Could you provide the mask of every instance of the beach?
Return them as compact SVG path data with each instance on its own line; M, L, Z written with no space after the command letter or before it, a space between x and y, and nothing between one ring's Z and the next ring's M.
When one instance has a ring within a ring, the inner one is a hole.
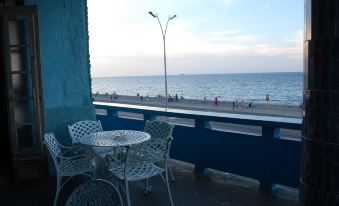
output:
M250 102L246 101L243 102L239 101L233 106L233 102L223 101L218 101L217 106L214 102L214 99L199 100L189 99L182 99L178 98L177 100L174 98L172 102L168 102L168 107L171 108L189 110L205 111L209 111L227 113L250 114L256 115L271 116L292 117L297 118L301 118L301 114L302 110L299 106L291 105L286 105L270 104L270 102L266 103L253 103L249 105ZM124 103L128 104L149 106L164 107L165 105L165 98L148 97L120 95L116 95L116 99L113 95L97 94L92 94L95 101L111 102L118 103Z
M217 106L214 104L214 100L208 99L206 101L202 100L184 99L180 99L176 102L174 98L174 101L168 103L168 107L177 109L201 111L209 111L226 113L249 114L253 115L272 116L290 117L297 118L301 118L302 111L298 106L290 105L262 104L254 104L249 108L247 103L243 102L242 107L240 102L238 103L238 107L233 107L233 102L219 101ZM137 96L117 95L115 99L112 95L104 94L93 94L93 100L101 102L109 102L148 106L165 107L165 98L145 97L142 98ZM246 133L261 135L262 128L257 126L240 125L216 122L212 122L212 128L218 130L231 132ZM166 120L175 124L194 126L194 120L171 117L159 117L160 120ZM281 129L281 137L288 138L299 139L301 134L300 131ZM140 114L129 113L123 112L119 112L119 116L130 118L142 119L144 115Z

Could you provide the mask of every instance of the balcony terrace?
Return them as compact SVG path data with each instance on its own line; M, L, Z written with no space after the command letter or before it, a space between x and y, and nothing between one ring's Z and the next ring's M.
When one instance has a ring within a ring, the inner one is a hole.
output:
M252 205L257 198L263 201L260 205L274 205L278 204L286 198L289 203L284 205L297 204L297 189L292 189L288 187L298 188L299 182L300 139L285 136L292 133L286 132L282 138L280 134L281 129L300 130L301 124L301 119L293 118L260 116L183 110L154 107L112 103L94 102L97 112L97 119L101 121L105 130L122 129L143 129L145 120L165 119L177 122L173 134L174 140L171 147L171 158L187 163L190 167L174 164L177 181L172 187L174 194L181 196L182 201L177 201L185 204L189 201L197 201L194 205L200 203L218 205ZM220 124L243 125L260 128L260 133L247 133L236 131L215 130L211 125L216 123ZM207 199L199 200L195 196L203 196L208 193ZM242 193L251 194L252 198L242 197ZM236 198L228 201L228 196ZM231 196L228 192L235 193ZM276 196L283 194L287 196Z
M176 181L170 184L175 205L266 205L273 206L298 205L298 192L300 140L295 138L280 138L280 128L296 130L300 129L300 119L216 113L172 109L164 110L164 108L111 103L94 102L97 112L97 119L101 121L105 130L120 129L132 129L143 130L144 120L163 119L169 117L175 118L182 124L176 125L173 132L174 140L171 148L172 166ZM28 186L1 188L0 201L6 205L47 205L53 200L55 192L55 180L51 178L48 184L35 185L34 187ZM153 178L150 183L153 191L147 195L135 184L131 185L132 205L163 205L169 202L165 185L160 178ZM255 126L262 128L261 134L239 133L240 132L215 130L211 127L212 122L227 123ZM73 180L64 188L59 201L59 206L63 204L68 195L79 183L83 181L82 176ZM143 119L126 117L126 112L135 114ZM118 114L123 111L125 118ZM193 121L195 125L186 124Z
M176 181L171 186L174 204L178 206L186 206L190 205L203 206L207 205L220 206L228 205L233 206L239 205L240 206L246 205L247 206L255 205L266 206L294 206L298 205L298 190L292 188L282 187L272 192L259 190L257 182L249 179L236 177L236 176L220 172L212 171L205 175L194 173L191 165L174 162L173 170ZM1 205L29 205L40 206L50 205L53 200L55 192L55 180L51 179L49 184L34 185L34 186L9 187L0 189L0 199ZM169 205L168 195L162 179L157 177L151 180L152 192L145 196L143 190L134 184L131 184L131 191L132 205L149 206ZM63 204L68 195L78 184L81 180L80 178L75 180L66 186L61 194L59 205Z

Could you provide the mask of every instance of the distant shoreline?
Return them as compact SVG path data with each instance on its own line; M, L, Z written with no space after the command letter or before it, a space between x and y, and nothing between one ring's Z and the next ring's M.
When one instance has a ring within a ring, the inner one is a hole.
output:
M176 102L174 97L173 102L168 102L168 107L171 108L204 111L209 111L227 113L251 114L255 115L274 116L288 117L301 118L302 111L300 107L295 105L291 105L271 104L268 100L268 103L253 103L249 106L249 101L237 102L233 107L233 102L227 101L218 101L218 104L216 105L213 100L208 100L184 99L180 99L180 96ZM143 98L137 96L119 95L115 96L108 94L92 94L92 96L95 101L110 102L130 104L139 105L144 105L151 106L164 107L165 103L165 98L147 97L143 96Z
M205 75L235 75L240 74L238 75L245 74L273 74L297 73L304 73L301 71L292 71L286 72L281 71L277 72L251 72L233 73L220 73L202 74L192 74L186 73L188 74L167 74L167 76L184 76L182 75L188 76ZM125 78L134 77L163 77L163 74L159 74L157 75L145 75L139 76L131 75L113 76L106 76L108 75L102 76L97 76L91 78L122 78L127 77Z

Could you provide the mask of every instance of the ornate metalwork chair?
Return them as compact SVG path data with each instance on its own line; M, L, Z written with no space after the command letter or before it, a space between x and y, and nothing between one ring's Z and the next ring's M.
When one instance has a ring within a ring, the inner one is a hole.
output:
M97 180L90 180L82 184L73 191L69 197L66 202L66 206L119 206L123 205L121 197L118 191L113 184L105 180L95 179Z
M79 142L79 138L83 137L83 136L91 134L97 132L101 132L103 131L102 126L100 120L96 121L84 120L86 121L81 121L77 122L72 125L68 125L69 132L72 139L72 141L73 145L77 145ZM98 155L102 157L109 153L113 152L115 151L111 148L103 148L93 147L94 152Z
M164 121L151 121L147 120L145 123L144 132L146 132L150 134L151 136L151 138L155 138L164 139L168 138L172 136L172 132L174 127L174 125ZM170 164L170 159L168 156L169 161L168 162L168 168L173 182L175 181ZM169 156L169 153L168 154ZM147 193L147 190L146 191Z
M113 176L119 180L121 185L124 185L124 188L128 205L129 206L131 205L129 192L129 188L128 183L131 181L147 180L147 179L157 175L161 175L165 172L165 181L167 188L170 200L171 206L173 204L168 178L168 172L167 168L169 147L173 137L163 138L164 139L156 138L152 138L148 141L135 146L127 147L124 153L124 157L120 157L120 161L113 156L109 155L106 156L106 162L108 166L109 171L113 174ZM158 166L153 164L160 161L164 161L164 167Z
M86 175L92 178L95 174L95 164L93 160L93 155L89 154L78 154L74 148L64 146L59 143L53 133L48 133L44 135L44 142L53 159L55 165L57 176L57 185L55 198L53 204L56 205L59 194L62 188L69 179L74 176L82 174L82 175ZM69 177L64 181L62 182L63 177Z

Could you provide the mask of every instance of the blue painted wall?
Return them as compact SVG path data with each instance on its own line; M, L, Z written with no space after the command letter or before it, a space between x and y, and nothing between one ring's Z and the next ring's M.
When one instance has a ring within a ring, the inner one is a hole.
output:
M173 140L170 153L171 158L191 163L195 165L195 170L199 172L206 172L205 168L209 168L257 179L260 183L260 188L269 190L274 189L278 183L280 184L299 188L300 146L300 140L279 138L279 133L273 131L285 128L296 130L300 130L301 126L301 119L245 115L223 114L207 112L199 112L170 109L166 112L162 109L154 107L95 102L96 108L106 110L109 115L97 114L97 118L101 121L104 130L128 129L139 130L143 130L144 124L144 120L129 119L116 116L117 111L131 112L136 113L143 114L145 119L151 119L159 116L178 117L190 119L195 119L195 127L176 125L173 131ZM244 134L213 130L203 125L208 121L223 122L238 124L253 125L262 127L262 135Z
M61 141L65 143L69 143L69 137L67 129L67 124L71 124L77 121L87 119L95 119L95 113L91 98L91 84L88 42L87 15L87 0L73 0L69 1L61 0L26 0L25 5L36 5L38 8L39 21L40 49L42 73L45 120L45 132L54 132Z

